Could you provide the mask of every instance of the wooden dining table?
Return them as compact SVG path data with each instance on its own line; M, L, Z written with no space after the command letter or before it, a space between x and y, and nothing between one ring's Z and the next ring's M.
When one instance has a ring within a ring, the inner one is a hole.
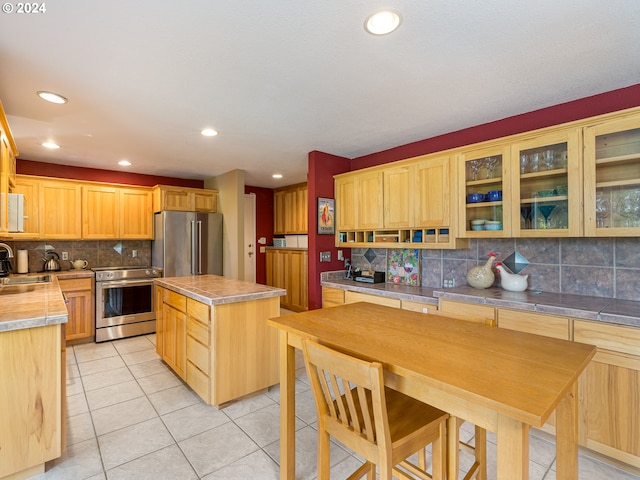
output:
M488 326L482 324L361 302L284 316L268 320L269 325L279 329L280 347L280 479L295 480L295 348L301 348L302 339L308 338L357 357L381 362L384 367L386 385L497 434L497 479L502 480L525 480L529 478L529 431L531 426L542 427L552 413L556 411L556 478L567 480L578 479L578 417L577 380L597 351L594 346ZM457 470L453 471L448 478L457 478Z

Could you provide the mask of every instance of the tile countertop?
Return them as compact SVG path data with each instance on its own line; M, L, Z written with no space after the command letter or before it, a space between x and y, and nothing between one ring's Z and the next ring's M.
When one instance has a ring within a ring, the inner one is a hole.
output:
M0 332L65 323L69 320L64 298L54 273L51 283L13 285L0 285Z
M495 287L487 289L476 289L466 286L445 289L441 288L413 287L385 283L375 284L360 283L344 278L344 271L326 272L321 274L321 285L323 286L437 305L439 298L470 303L476 303L557 315L563 315L588 320L640 327L640 301L619 300L610 298L530 291L520 292L511 292Z
M264 298L284 296L287 290L249 282L231 279L215 275L198 275L196 276L174 277L158 278L154 280L156 284L192 299L210 305L242 302Z

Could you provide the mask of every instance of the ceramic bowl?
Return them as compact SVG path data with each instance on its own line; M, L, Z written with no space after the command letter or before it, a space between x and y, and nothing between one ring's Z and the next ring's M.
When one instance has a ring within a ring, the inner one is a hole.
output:
M538 191L538 195L541 197L549 197L554 195L555 193L553 189L545 189L547 190L542 190Z
M491 201L501 201L502 199L502 191L500 190L495 190L493 191L489 191L487 195L488 200Z
M556 190L557 195L567 195L568 193L568 189L567 185L559 185L555 187L555 192Z
M484 225L484 229L487 230L502 230L502 222L498 221L486 221Z
M472 194L468 194L467 199L468 199L468 203L476 203L483 202L485 198L485 195L481 193L470 193Z
M478 231L483 230L485 229L484 224L474 224L476 225L471 225L471 229L474 231Z

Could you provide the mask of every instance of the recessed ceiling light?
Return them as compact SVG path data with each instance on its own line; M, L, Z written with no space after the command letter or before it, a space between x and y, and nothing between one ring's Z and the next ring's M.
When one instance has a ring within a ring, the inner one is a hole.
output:
M212 137L218 135L218 132L215 130L211 128L206 128L201 131L201 134L204 136Z
M60 148L60 146L52 142L46 142L42 143L42 146L49 149L56 149Z
M58 94L52 92L44 91L38 91L37 94L40 98L49 102L59 104L63 104L67 102L66 98Z
M401 22L401 17L398 11L391 10L383 10L370 15L365 21L364 26L366 31L374 35L384 35L392 32L398 28Z
M274 174L273 173L272 178L276 179L280 179L284 177L283 176L282 174Z
M126 160L122 160L118 162L119 165L124 166L129 166L132 164L128 161Z

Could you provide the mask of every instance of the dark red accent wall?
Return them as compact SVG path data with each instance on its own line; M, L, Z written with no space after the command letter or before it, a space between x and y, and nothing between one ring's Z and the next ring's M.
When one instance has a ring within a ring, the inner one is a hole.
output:
M308 236L309 240L308 249L309 258L308 295L309 309L322 308L322 295L320 283L320 272L340 270L344 268L344 262L337 259L337 249L334 235L317 235L317 197L335 198L333 175L350 171L351 161L347 158L312 150L308 155ZM320 251L331 251L332 262L319 263L319 255ZM350 258L351 249L342 249L345 258Z
M256 242L261 237L265 237L267 241L267 245L273 245L274 218L273 199L273 190L268 188L245 186L245 193L248 194L252 193L256 195ZM266 253L260 253L261 245L256 243L256 282L262 284L266 284Z
M18 159L16 165L16 170L18 174L32 175L86 181L91 181L122 184L144 186L166 185L199 188L204 188L204 181L200 180L186 179L115 171L91 168L64 165L20 159Z
M407 144L383 151L352 159L352 170L360 169L426 154L511 135L625 109L640 106L640 84L631 86L514 116L461 130Z

